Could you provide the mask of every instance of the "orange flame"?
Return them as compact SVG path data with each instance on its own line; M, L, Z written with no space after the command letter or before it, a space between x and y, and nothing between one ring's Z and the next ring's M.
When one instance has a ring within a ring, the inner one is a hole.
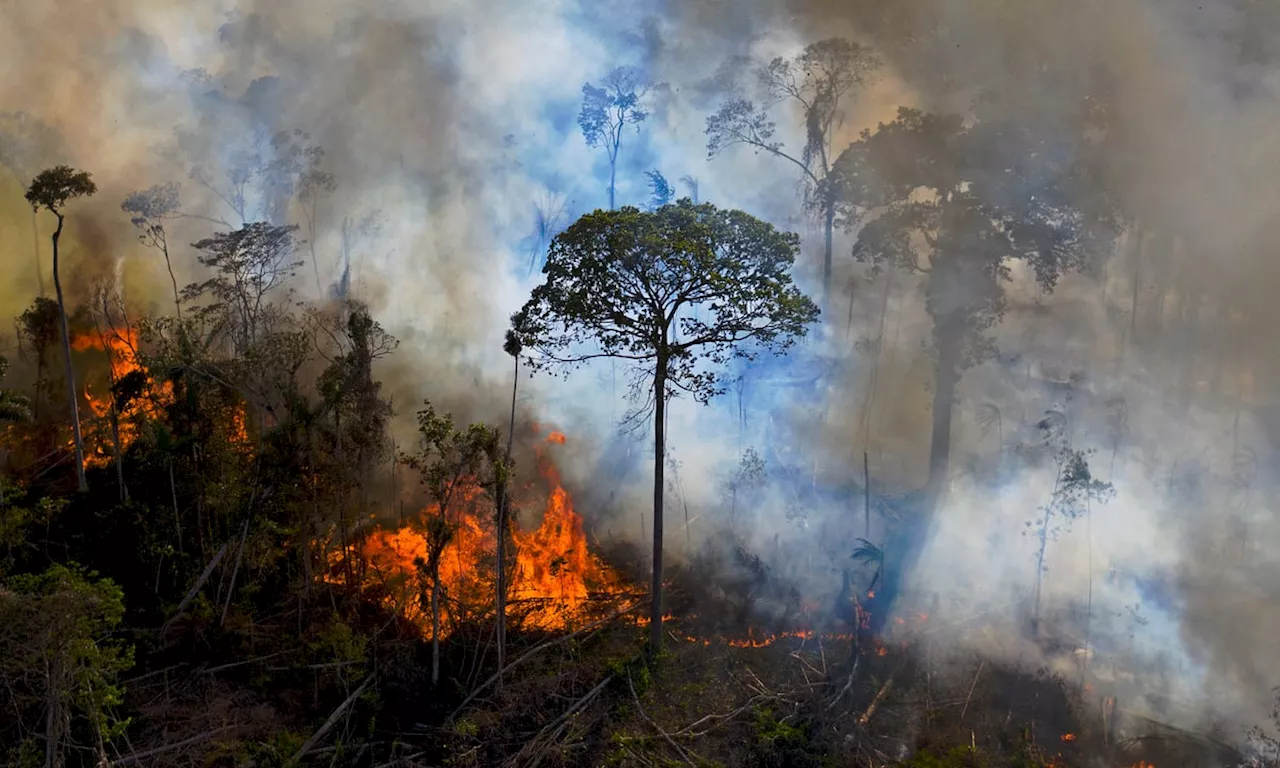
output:
M110 366L111 382L117 382L135 372L146 372L139 358L137 337L131 329L126 328L106 334L83 334L72 339L72 347L78 351L96 350L105 352ZM138 416L156 418L173 397L172 383L165 381L159 387L149 373L141 396L134 399L116 415L120 444L116 449L122 453L135 441L139 433ZM85 466L105 466L110 459L108 446L112 440L110 421L113 403L113 395L94 397L87 382L84 387L84 395L96 423L86 424L86 443L91 444L85 455Z
M544 630L561 629L583 618L589 610L593 593L618 594L625 590L621 578L590 553L583 523L550 458L538 450L538 469L549 489L540 526L527 532L516 526L512 532L516 560L509 593L513 613L523 617L523 626ZM492 503L474 481L461 489L462 499L455 499L446 512L454 527L451 540L442 549L439 570L442 596L441 637L448 636L451 620L460 617L464 606L492 605L497 535ZM431 619L429 614L430 576L417 570L416 559L428 560L429 542L425 528L416 522L396 530L379 530L370 535L361 552L374 572L404 585L400 595L387 598L403 615L429 630ZM553 431L546 439L547 444L565 444L565 435ZM434 504L421 513L424 520L442 513Z
M1073 733L1066 733L1061 735L1061 739L1064 743L1068 743L1076 741L1076 735Z

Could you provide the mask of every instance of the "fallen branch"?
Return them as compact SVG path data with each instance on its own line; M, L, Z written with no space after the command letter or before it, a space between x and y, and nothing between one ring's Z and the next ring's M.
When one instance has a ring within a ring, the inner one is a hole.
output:
M709 731L695 732L694 729L706 723L727 721L763 702L777 700L776 696L762 694L753 697L740 707L725 714L714 714L705 716L674 733L675 736L691 736L695 737L703 735Z
M451 722L482 692L497 681L504 675L525 661L544 650L563 644L587 632L603 626L632 611L639 607L640 603L636 603L609 616L599 620L565 636L537 645L496 673L475 689L464 700L446 719L446 723Z
M219 734L240 726L233 724L219 727L207 732L159 747L131 754L112 761L112 766L120 766L132 764L164 753L210 740Z
M178 606L174 614L163 626L161 630L162 633L175 621L181 616L207 581L225 554L230 544L228 540L218 551Z
M696 763L690 758L689 753L676 742L673 737L658 725L653 719L648 716L643 707L634 688L630 672L628 672L628 686L639 713L644 720L650 725L675 749L677 753L685 762L691 766L696 766Z
M979 666L968 692L960 716L960 721L963 721L968 706L971 700L972 695L979 677L985 666L985 659Z
M897 674L902 668L905 661L900 663L873 699L868 707L858 719L857 724L865 727L873 715L884 698L892 688Z
M258 663L285 655L298 652L303 649L297 648L272 653L249 659L225 664L210 668L196 670L197 673L208 675L234 668Z
M845 685L829 703L827 709L830 710L851 690L860 661L860 657L856 657L852 666Z
M336 708L325 722L301 747L288 762L289 765L294 765L323 738L374 680L374 675L370 673L351 695Z
M532 761L527 764L527 768L536 768L545 754L546 748L542 743L545 736L548 743L557 739L564 727L572 716L583 709L611 683L614 678L611 674L593 688L560 716L542 729L513 757L509 764L515 766L526 765L522 761L528 752Z

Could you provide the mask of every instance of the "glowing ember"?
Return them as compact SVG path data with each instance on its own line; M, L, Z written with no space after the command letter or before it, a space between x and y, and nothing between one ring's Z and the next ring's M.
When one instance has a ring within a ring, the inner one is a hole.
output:
M1073 733L1066 733L1061 735L1061 739L1064 743L1068 743L1076 741L1076 735Z
M109 363L112 382L119 382L131 374L144 373L145 384L140 395L134 398L117 415L120 446L118 450L123 452L134 442L139 432L138 415L154 419L173 398L172 384L164 381L159 387L140 362L137 337L130 328L105 334L89 334L78 336L71 343L76 351L96 350L105 352ZM109 393L100 397L94 396L86 382L84 395L94 419L86 424L86 466L104 466L110 459L108 446L113 442L110 422L113 396Z

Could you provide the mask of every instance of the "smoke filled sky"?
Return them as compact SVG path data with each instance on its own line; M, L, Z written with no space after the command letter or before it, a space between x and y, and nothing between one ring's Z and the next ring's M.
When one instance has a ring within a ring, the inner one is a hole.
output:
M797 0L783 2L523 0L341 3L330 0L178 3L71 0L6 4L0 14L0 161L0 309L16 316L49 278L48 217L39 218L39 273L23 186L42 168L61 161L92 172L100 193L71 205L65 278L72 299L84 299L95 280L114 279L139 310L163 311L169 300L162 260L140 246L120 202L129 192L178 180L187 217L175 224L178 244L200 240L236 216L225 200L228 174L246 153L267 153L275 131L306 131L338 185L320 200L295 289L309 298L328 296L349 262L353 290L405 344L387 371L398 404L430 396L485 415L501 408L508 367L500 346L507 319L537 281L532 246L537 211L563 210L560 224L608 202L605 153L586 147L577 123L582 85L621 65L638 66L656 83L643 129L623 136L618 202L643 205L649 195L644 171L658 169L685 195L682 176L695 177L701 200L746 210L806 238L802 283L810 290L821 233L800 208L797 173L777 159L738 147L708 161L704 125L744 67L725 62L793 55L819 38L842 34L874 48L886 65L847 105L836 149L906 106L968 114L978 96L994 94L1006 115L1065 145L1080 133L1079 105L1099 103L1112 112L1100 185L1133 227L1099 275L1071 277L1050 297L1015 272L1012 310L996 334L1002 357L965 375L956 421L956 485L915 580L924 588L1003 605L1025 591L1034 562L1021 528L1052 489L1052 473L1008 469L1046 409L1065 413L1072 437L1119 493L1085 528L1081 522L1050 550L1051 595L1067 606L1087 588L1099 613L1094 632L1124 637L1126 609L1137 602L1161 617L1142 626L1151 645L1194 668L1177 687L1218 697L1219 711L1251 717L1280 670L1280 559L1257 543L1280 537L1269 501L1277 484L1271 414L1280 379L1273 350L1280 278L1269 235L1280 215L1280 102L1280 9L1261 0L1199 3L1188 0ZM901 495L920 483L928 458L930 331L920 292L908 278L870 277L849 258L850 236L836 238L837 298L814 349L761 367L762 378L805 378L817 353L841 364L810 393L761 383L711 409L678 403L672 444L691 502L709 517L720 502L719 478L750 443L773 465L807 469L813 486L846 486L868 451L877 489ZM603 365L563 381L524 382L528 412L603 442L624 410L625 376ZM850 515L847 498L809 497L797 517L794 490L775 489L745 535L755 546L779 537L796 551L840 561L848 555L818 547L818 533ZM796 116L778 112L780 139L799 147ZM180 282L198 277L188 248L174 251ZM585 456L569 473L582 481L600 467ZM1078 392L1054 390L1072 372L1080 374ZM832 584L831 570L795 577ZM749 427L740 428L738 406L750 406ZM1201 671L1217 682L1195 691Z

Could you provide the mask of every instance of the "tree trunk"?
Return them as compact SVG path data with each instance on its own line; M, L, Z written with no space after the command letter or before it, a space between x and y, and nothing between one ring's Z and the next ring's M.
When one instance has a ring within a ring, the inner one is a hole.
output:
M946 486L949 473L950 445L956 385L958 381L959 340L940 339L932 408L932 430L929 473L926 489L931 514Z
M609 191L609 210L615 210L616 174L616 159L611 159L610 165L611 167L611 171Z
M1043 578L1045 570L1044 565L1047 546L1049 525L1053 511L1051 504L1045 511L1045 516L1039 534L1039 548L1037 556L1037 568L1032 618L1033 631L1038 631L1040 618L1040 610Z
M123 503L128 502L128 492L124 477L123 464L124 447L121 439L119 425L119 415L113 398L110 415L115 453L114 461L119 489L119 499Z
M822 312L826 313L830 307L830 298L833 267L833 241L835 212L834 207L834 202L829 201L825 203L824 220L824 240L822 298Z
M163 247L162 252L164 256L168 273L171 279L172 288L174 293L174 301L177 318L181 326L182 318L180 293L174 272L173 272L170 258L166 242Z
M439 603L440 583L438 558L433 570L431 598L432 628L432 687L438 685L439 675L440 643L439 644L440 621Z
M57 768L62 765L62 743L63 739L61 726L63 721L61 694L61 665L56 659L46 673L47 686L46 695L46 745L45 768Z
M52 236L53 260L53 278L60 315L66 379L73 426L73 435L78 486L78 491L83 493L89 491L85 474L83 441L78 410L77 388L72 365L68 323L59 271L59 241L64 222L63 215L56 213L58 225Z
M182 532L181 518L176 491L176 487L173 470L173 457L168 458L168 473L175 520L175 525L179 554L185 554L184 550Z
M655 406L654 419L655 441L653 513L653 553L651 595L650 655L655 658L661 649L663 635L662 624L662 603L661 599L663 564L663 523L665 428L665 391L667 359L665 349L666 341L664 337L657 357L655 372Z
M31 218L33 241L33 251L34 255L39 294L40 299L46 297L46 288L43 277L39 254L39 242L37 218L37 213L34 207L31 214Z
M502 686L502 671L505 665L505 625L507 590L506 566L507 560L507 541L509 522L509 502L508 487L514 429L519 368L519 354L514 356L514 367L510 419L507 444L503 462L503 475L499 486L497 547L496 622L495 634L496 638L498 675L496 685L500 690Z

